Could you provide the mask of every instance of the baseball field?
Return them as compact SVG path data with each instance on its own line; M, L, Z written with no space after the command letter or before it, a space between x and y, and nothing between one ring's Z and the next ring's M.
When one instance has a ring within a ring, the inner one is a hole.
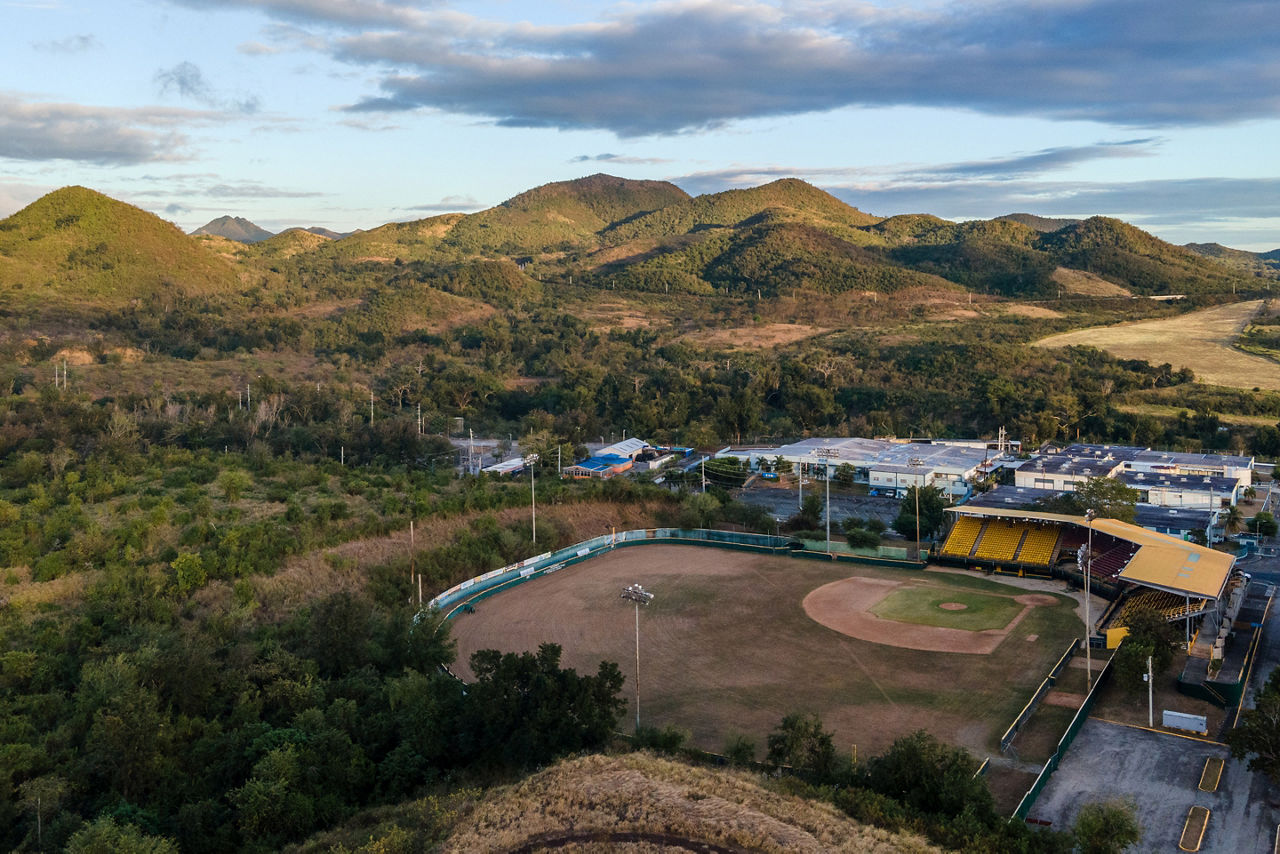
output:
M897 737L921 729L980 753L992 752L1000 736L1081 628L1072 598L1054 592L1033 592L963 572L906 570L762 555L694 546L652 545L620 549L540 578L483 601L452 622L459 649L457 674L469 680L468 657L477 650L529 651L546 641L562 645L564 665L592 673L602 659L616 661L627 678L624 693L630 704L635 700L636 650L635 606L618 595L625 586L638 582L655 596L639 613L641 723L687 729L695 746L718 751L733 733L753 738L762 756L765 737L785 715L795 711L817 712L842 746L878 754ZM622 726L629 729L635 714L631 705Z

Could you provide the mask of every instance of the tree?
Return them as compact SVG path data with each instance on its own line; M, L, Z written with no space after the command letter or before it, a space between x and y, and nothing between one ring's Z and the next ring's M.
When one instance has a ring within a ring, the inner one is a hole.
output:
M204 585L207 579L207 575L201 557L199 553L185 552L180 554L169 564L175 575L175 583L180 594L185 596Z
M222 489L225 500L229 503L234 503L238 501L243 493L251 484L252 480L247 473L238 469L227 469L218 478L218 485Z
M1229 746L1233 757L1237 759L1249 759L1248 770L1263 772L1274 784L1280 784L1280 667L1272 670L1265 684L1255 697L1254 708L1244 711L1237 726L1226 735L1226 742Z
M803 498L800 511L789 520L789 524L793 529L810 530L817 529L821 523L824 506L822 496L811 494Z
M919 487L919 532L922 537L932 537L943 524L945 513L946 502L941 490L934 486ZM916 533L917 486L908 487L907 496L900 502L900 512L893 524L894 529L905 537L914 538Z
M458 742L471 746L479 763L493 767L524 768L543 764L566 753L601 747L613 733L626 705L619 695L624 679L616 664L602 661L595 676L580 676L573 670L560 668L561 647L544 642L536 653L502 654L495 650L479 650L470 659L476 681L467 689Z
M1096 477L1088 480L1076 489L1074 498L1082 513L1092 509L1099 518L1107 518L1132 523L1135 517L1135 508L1140 496L1138 491L1113 478L1107 477Z
M1089 803L1083 806L1077 818L1072 832L1080 854L1118 854L1141 840L1144 831L1136 818L1136 803L1130 799L1115 799L1110 801Z
M1235 505L1231 505L1222 517L1222 523L1224 531L1228 535L1237 533L1243 529L1245 525L1244 517L1242 512L1239 507Z
M1160 611L1150 607L1142 607L1133 610L1126 618L1127 634L1113 661L1117 676L1126 691L1135 691L1141 684L1141 677L1148 672L1147 657L1152 657L1152 673L1159 674L1166 670L1173 659L1173 649L1178 637L1175 627L1167 621Z
M787 766L811 774L819 781L831 781L838 769L838 761L832 734L824 730L821 719L815 714L793 713L784 717L782 721L767 738L767 763L776 766Z
M1280 525L1273 514L1267 511L1261 511L1254 516L1249 522L1249 528L1250 530L1263 536L1275 536L1280 529Z
M954 816L967 812L989 825L997 819L992 797L984 779L974 776L979 763L963 749L943 744L930 734L921 730L896 740L885 754L871 760L867 772L867 783L873 790L893 798L920 812Z
M168 838L148 836L132 824L119 825L112 816L101 816L72 835L65 850L70 854L177 854L178 848Z

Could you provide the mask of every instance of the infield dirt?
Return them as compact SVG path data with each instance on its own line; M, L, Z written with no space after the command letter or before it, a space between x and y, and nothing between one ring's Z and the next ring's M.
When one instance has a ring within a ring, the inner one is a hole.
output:
M562 664L593 673L602 659L616 661L627 679L623 692L629 704L635 701L636 650L634 605L618 597L623 587L638 582L656 596L640 613L640 698L643 725L685 728L696 746L719 751L731 735L741 733L753 738L761 756L766 736L786 714L797 711L817 712L842 748L879 753L897 737L922 728L949 742L987 753L1080 629L1072 598L1044 593L1025 606L990 654L916 650L852 637L818 623L805 612L804 597L827 584L856 577L883 593L886 583L920 582L957 591L1016 597L1027 591L975 576L853 565L696 547L651 545L619 549L477 603L475 613L458 616L452 629L459 646L458 675L471 679L467 660L475 650L525 651L551 641L563 647ZM636 710L631 705L621 727L630 731Z

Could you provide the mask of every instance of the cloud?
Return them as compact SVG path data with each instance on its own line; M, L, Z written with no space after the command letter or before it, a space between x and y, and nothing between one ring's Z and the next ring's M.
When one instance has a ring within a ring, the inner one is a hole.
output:
M101 48L103 46L93 34L79 34L58 40L44 41L31 43L34 49L42 52L71 54L84 52Z
M241 98L228 98L217 94L206 80L200 68L190 61L183 61L170 68L157 71L154 78L162 96L174 91L181 97L195 101L211 108L228 110L238 113L249 115L257 113L260 109L260 98L252 95Z
M192 212L192 208L176 202L165 205L163 209L163 212L171 216L186 214Z
M943 165L923 170L922 174L938 177L972 178L987 177L1005 180L1057 170L1092 160L1150 156L1152 146L1159 143L1159 139L1151 137L1114 142L1103 142L1091 145L1055 147L1020 155Z
M303 23L342 26L418 26L424 23L424 16L417 3L388 0L173 0L176 4L197 9L218 10L235 7L260 10L279 18Z
M569 163L601 162L625 165L648 165L672 162L672 160L667 158L640 157L619 155L607 153L593 155L579 155L570 159Z
M404 207L399 209L410 211L438 213L446 213L472 211L480 209L484 206L471 196L455 195L449 195L436 202Z
M385 112L431 108L483 118L502 126L610 130L622 137L697 132L741 120L860 107L905 105L967 109L992 114L1094 121L1127 128L1224 124L1280 114L1280 18L1269 5L1251 0L1037 0L885 6L830 0L678 0L652 4L618 4L592 20L555 26L487 20L452 9L382 0L230 0L173 0L196 8L256 8L280 20L327 29L322 48L338 60L379 69L379 91L346 106L352 112Z
M199 67L185 60L170 69L157 71L155 75L155 80L162 94L167 94L171 91L176 91L181 97L193 99L202 103L210 104L214 102L212 91L205 80Z
M30 161L66 160L112 166L183 159L187 138L172 128L197 124L210 119L210 114L192 110L165 108L108 108L58 103L32 103L12 95L0 94L0 157Z
M244 55L253 56L272 55L282 52L282 48L270 46L261 42L253 41L242 43L236 46L236 51Z
M840 167L738 166L674 176L668 179L691 194L718 192L726 189L752 187L783 178L796 177L819 185L853 186L933 187L961 186L983 181L995 182L1013 181L1060 170L1091 160L1148 156L1152 148L1161 142L1160 138L1148 137L1114 142L1105 141L1087 145L1055 147L1027 153L1017 153L985 160L938 164L905 164L870 167Z
M243 181L236 183L221 183L208 186L202 190L202 194L214 198L248 199L275 198L306 198L323 196L324 193L316 191L297 191L278 188L251 181Z
M1215 220L1280 219L1280 178L1243 179L1203 177L1115 183L1054 181L982 181L935 184L878 184L831 186L825 188L844 201L881 215L928 211L950 219L988 218L1018 211L1057 217L1115 216L1141 225L1202 223Z

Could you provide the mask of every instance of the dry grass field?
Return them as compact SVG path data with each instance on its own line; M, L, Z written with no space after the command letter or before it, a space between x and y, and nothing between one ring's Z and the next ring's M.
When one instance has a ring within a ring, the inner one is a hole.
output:
M564 665L592 673L602 658L618 662L627 680L623 695L634 700L635 628L633 606L618 596L624 586L638 582L657 595L640 615L642 723L686 729L698 747L719 751L731 734L742 733L754 739L761 759L766 735L791 711L817 712L845 750L855 746L866 755L882 752L896 738L922 728L949 742L986 755L1081 627L1070 597L1045 595L1045 604L1021 609L991 654L927 651L888 645L891 632L912 632L911 624L884 620L884 643L857 639L814 621L802 604L810 593L832 583L857 577L888 592L887 582L955 590L952 602L973 593L1017 598L1027 591L968 574L919 572L684 546L648 545L617 550L478 602L475 613L457 617L452 628L459 647L459 676L471 677L465 662L476 649L529 650L546 641L562 645ZM622 727L631 728L635 708L630 706Z
M1235 349L1232 345L1244 327L1260 308L1262 301L1249 301L1211 308L1168 319L1085 329L1051 336L1035 343L1045 347L1084 345L1096 347L1120 358L1145 360L1152 364L1168 363L1177 368L1190 368L1201 383L1250 389L1280 390L1280 363Z
M492 791L446 842L446 850L458 852L543 851L655 853L675 851L758 852L861 852L871 854L940 851L923 838L859 824L829 805L767 790L749 773L698 768L639 753L615 757L591 756L565 761L517 784Z

